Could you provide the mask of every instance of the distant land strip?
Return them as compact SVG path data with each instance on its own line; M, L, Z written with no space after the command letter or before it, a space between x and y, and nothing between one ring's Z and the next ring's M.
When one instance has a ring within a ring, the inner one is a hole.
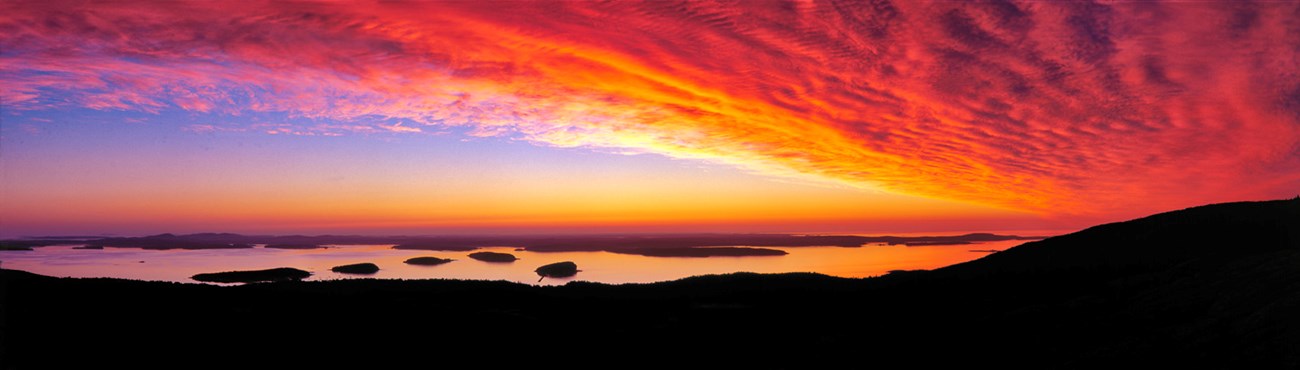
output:
M186 235L162 234L139 237L114 237L68 241L43 236L40 240L25 239L3 240L0 245L25 248L53 245L90 244L113 248L136 248L157 250L180 249L215 249L250 248L260 243L271 247L286 247L303 248L311 246L372 244L394 244L396 249L455 251L466 251L495 246L509 246L535 252L608 251L634 252L645 255L660 254L646 250L661 249L680 250L684 248L715 247L805 247L816 246L859 247L872 244L920 246L927 245L962 245L984 242L1016 240L1039 240L1045 237L974 233L950 236L871 236L837 235L759 234L633 234L611 235L531 235L441 236L386 236L330 235L304 236L245 235L229 233L199 233Z

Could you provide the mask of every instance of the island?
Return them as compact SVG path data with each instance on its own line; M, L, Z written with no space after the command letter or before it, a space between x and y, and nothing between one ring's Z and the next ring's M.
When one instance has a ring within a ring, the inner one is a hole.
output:
M616 250L611 252L622 254L629 254L653 257L734 257L757 256L780 256L787 255L788 252L777 249L745 247L702 247L698 248L684 247L678 248L643 248Z
M195 274L191 278L194 280L204 282L229 283L243 283L264 282L287 281L300 280L312 276L310 272L293 268L283 267L263 270L229 271L225 272Z
M338 273L351 274L373 274L381 270L378 266L372 263L359 263L355 264L343 265L331 268L331 271Z
M542 278L539 278L538 282L547 277L558 278L575 276L578 271L576 263L569 261L565 261L541 266L534 271Z
M315 249L324 249L328 247L317 244L301 244L286 243L282 244L267 244L263 248L276 249L306 250Z
M448 259L436 257L427 256L425 257L416 257L405 260L404 263L413 265L430 266L445 264L453 261L452 259Z
M507 263L516 261L518 258L512 254L495 252L477 252L467 255L471 258L480 261L498 263Z

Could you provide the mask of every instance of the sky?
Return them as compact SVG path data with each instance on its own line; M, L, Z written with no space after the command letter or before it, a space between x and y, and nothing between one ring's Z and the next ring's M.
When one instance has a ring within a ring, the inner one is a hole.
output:
M1300 2L736 1L157 2L17 0L0 4L0 235L91 234L222 231L254 233L721 232L912 232L1070 229L1213 202L1283 198L1300 195Z

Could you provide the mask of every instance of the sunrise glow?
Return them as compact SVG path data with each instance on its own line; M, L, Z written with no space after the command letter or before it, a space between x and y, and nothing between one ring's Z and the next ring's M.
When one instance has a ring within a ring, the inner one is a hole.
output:
M8 235L214 231L294 233L585 232L636 231L842 232L1067 229L1208 202L1295 196L1300 186L1300 25L1295 2L1238 3L900 2L846 7L834 2L525 2L112 2L12 1L0 3L1 232Z

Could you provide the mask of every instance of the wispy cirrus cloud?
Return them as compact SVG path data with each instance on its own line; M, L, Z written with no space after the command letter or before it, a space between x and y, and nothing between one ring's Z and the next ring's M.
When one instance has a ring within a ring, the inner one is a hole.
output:
M271 133L418 132L422 126L464 126L472 136L508 135L546 145L630 150L717 161L775 175L816 177L853 185L1051 213L1139 212L1211 201L1291 195L1300 185L1300 34L1299 4L1272 2L1172 3L1012 2L934 2L873 0L852 2L459 2L370 4L214 2L116 3L7 2L0 20L0 72L6 109L48 109L79 107L149 111L172 109L234 114L246 111L270 111L328 120L332 128L290 126L262 130ZM384 124L356 124L378 116Z

